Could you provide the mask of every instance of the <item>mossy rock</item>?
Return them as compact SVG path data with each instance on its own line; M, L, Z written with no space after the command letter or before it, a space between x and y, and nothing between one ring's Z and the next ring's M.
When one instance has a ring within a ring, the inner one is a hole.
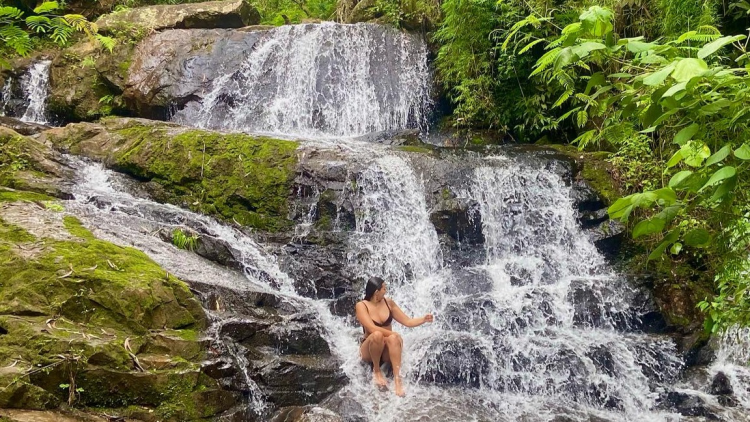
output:
M45 143L30 137L23 136L10 129L0 126L0 185L18 190L31 191L59 197L65 196L59 188L62 177L70 175L70 170L63 166L58 153Z
M151 182L151 193L157 200L177 205L231 222L267 231L278 231L290 228L293 224L288 218L289 198L297 164L297 142L239 134L228 134L192 129L173 124L142 119L108 118L97 124L74 124L44 133L45 137L64 150L106 162L109 166L143 181Z
M538 144L555 150L566 155L575 161L578 168L578 176L587 182L601 197L607 206L611 205L622 196L622 192L611 173L612 169L611 164L606 160L611 153L603 151L597 152L583 152L570 145L550 144L539 142Z

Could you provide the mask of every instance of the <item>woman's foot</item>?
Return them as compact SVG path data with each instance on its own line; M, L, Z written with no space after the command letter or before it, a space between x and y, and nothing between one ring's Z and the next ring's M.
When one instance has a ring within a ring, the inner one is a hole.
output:
M405 392L403 388L401 377L396 377L394 380L395 392L397 396L403 397L405 396Z
M380 371L375 372L374 370L373 375L374 382L378 387L383 388L387 387L387 382L382 372Z

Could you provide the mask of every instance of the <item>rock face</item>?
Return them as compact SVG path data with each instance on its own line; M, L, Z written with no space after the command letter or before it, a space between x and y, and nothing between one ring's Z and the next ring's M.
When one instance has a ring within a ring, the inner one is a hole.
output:
M143 181L152 182L148 185L151 195L160 201L174 204L243 225L272 231L289 227L287 217L288 199L295 168L297 142L237 134L226 134L197 130L173 124L139 119L104 119L100 124L80 123L44 132L44 138L63 150L105 162L109 166Z
M225 69L237 69L245 55L263 34L263 30L255 31L212 29L203 29L183 30L177 29L162 32L151 35L142 41L135 50L128 74L124 96L130 107L143 117L165 118L170 106L182 107L185 103L210 90L212 81L218 77Z
M162 419L187 420L210 417L235 405L239 397L234 393L220 389L218 382L203 373L199 364L205 353L196 333L208 324L204 312L185 284L167 273L143 253L134 249L121 247L96 238L74 217L65 214L61 203L40 192L58 193L65 187L48 188L69 177L70 169L64 166L49 145L3 128L0 137L3 141L1 160L10 159L9 165L3 165L0 183L0 258L4 264L0 270L0 363L0 379L5 386L0 393L0 408L53 409L65 402L98 407L120 408L145 406Z
M236 0L232 1L216 1L200 3L173 5L161 5L136 8L113 13L101 17L95 21L100 32L107 33L119 30L125 29L129 26L140 26L150 32L164 29L179 28L235 28L257 24L260 20L260 16L257 10L244 0Z

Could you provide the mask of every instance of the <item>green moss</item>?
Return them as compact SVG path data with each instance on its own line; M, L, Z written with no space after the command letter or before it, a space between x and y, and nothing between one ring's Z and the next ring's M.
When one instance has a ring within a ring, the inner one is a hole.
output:
M45 194L25 191L5 190L0 188L0 202L6 202L29 201L33 202L50 201L55 199Z
M169 134L167 127L154 127L135 124L116 132L128 141L128 146L113 157L114 166L138 178L156 182L165 189L166 196L160 199L198 211L262 230L275 231L287 228L292 224L287 218L289 193L295 173L297 142L255 137L241 134L222 134L197 130L193 130L173 136Z
M583 167L581 175L589 184L605 201L609 206L622 196L621 192L617 188L615 182L609 172L609 165L605 161L596 158L591 154L587 154L590 158L584 160Z
M7 223L0 218L0 239L7 242L12 243L32 242L37 239L32 235L22 228L12 224Z
M70 234L84 239L91 240L95 239L94 235L87 229L83 226L78 218L71 216L65 216L63 219L64 226Z
M188 306L189 292L184 284L178 280L166 277L166 272L143 253L131 248L124 248L104 241L93 239L87 231L80 234L89 238L85 241L60 241L45 239L41 253L30 261L17 256L4 242L31 241L32 237L18 228L3 223L0 247L0 305L0 311L13 313L25 309L50 315L60 314L74 321L106 327L115 327L143 333L150 328L178 328L199 325L203 316L193 307Z

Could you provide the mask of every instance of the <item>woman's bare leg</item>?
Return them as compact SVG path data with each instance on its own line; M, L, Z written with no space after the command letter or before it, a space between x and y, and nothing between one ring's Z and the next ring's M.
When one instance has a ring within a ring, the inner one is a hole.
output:
M360 351L362 359L373 364L373 376L375 383L379 386L386 386L387 382L380 368L381 358L385 345L384 336L379 332L375 332L370 334L360 347Z
M401 381L400 372L403 342L401 336L395 333L384 339L386 344L393 372L394 378L395 391L398 396L404 396L405 394Z

